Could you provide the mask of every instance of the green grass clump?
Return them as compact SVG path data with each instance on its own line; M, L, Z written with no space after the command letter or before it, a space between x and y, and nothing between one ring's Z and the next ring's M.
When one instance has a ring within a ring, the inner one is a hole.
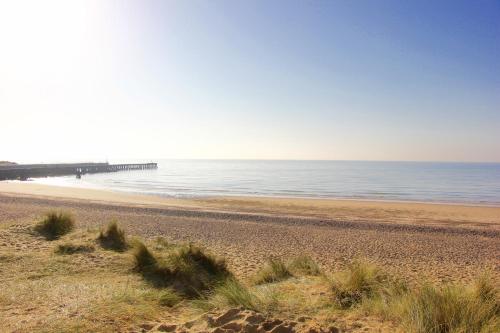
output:
M128 247L128 245L124 230L119 228L116 221L112 221L107 228L105 232L101 231L98 237L99 242L103 248L109 249L120 252L125 251Z
M334 294L334 300L342 309L350 308L360 303L365 299L379 296L382 290L389 287L390 282L387 275L382 272L376 265L363 261L353 261L348 267L347 271L337 279L332 282L332 287Z
M69 255L79 253L87 253L92 252L95 250L94 246L90 245L77 244L65 243L67 244L62 244L57 246L55 253L65 255Z
M280 259L269 258L265 266L257 273L254 279L255 284L260 284L278 282L286 279L292 277L292 273L289 270L286 264Z
M321 274L321 271L317 263L309 256L303 255L292 259L288 266L291 271L300 274L313 276L317 276Z
M73 217L69 213L53 211L46 214L45 218L35 226L35 231L36 231L44 236L49 240L53 240L57 239L73 230L75 223Z
M493 283L486 278L481 278L473 289L462 286L445 286L441 288L427 284L414 291L410 292L398 305L393 307L393 311L403 321L410 332L419 333L451 333L474 332L488 333L498 332L500 328L500 304L497 291Z
M134 252L134 256L136 264L136 268L143 276L147 280L157 287L170 287L177 292L188 297L198 297L204 293L212 290L222 281L232 276L226 266L225 261L217 258L207 253L202 249L191 244L178 247L174 249L168 254L166 258L157 258L147 248L144 244L138 243Z

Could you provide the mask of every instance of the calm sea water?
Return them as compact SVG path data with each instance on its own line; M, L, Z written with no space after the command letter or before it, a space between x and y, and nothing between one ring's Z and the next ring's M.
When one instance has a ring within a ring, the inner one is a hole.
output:
M73 176L41 179L35 181L40 183L102 189L174 197L232 196L237 195L361 199L437 202L474 203L500 205L500 164L488 163L443 163L421 162L379 162L357 161L272 161L250 160L160 160L158 170L135 171L84 175L80 180Z

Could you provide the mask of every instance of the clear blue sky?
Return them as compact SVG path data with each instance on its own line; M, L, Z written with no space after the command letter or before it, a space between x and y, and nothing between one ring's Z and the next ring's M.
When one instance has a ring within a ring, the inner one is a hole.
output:
M0 159L27 161L130 158L226 158L500 161L500 1L461 1L115 1L6 1L0 3L0 38L2 45L0 56Z

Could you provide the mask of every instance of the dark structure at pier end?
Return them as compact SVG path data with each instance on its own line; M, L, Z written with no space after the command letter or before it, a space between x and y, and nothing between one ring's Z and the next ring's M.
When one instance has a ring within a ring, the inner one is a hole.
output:
M100 173L124 171L135 170L157 169L157 163L129 164L90 163L73 163L69 164L22 164L0 165L0 180L26 180L30 178L34 178L55 176L74 175L78 177L88 173Z

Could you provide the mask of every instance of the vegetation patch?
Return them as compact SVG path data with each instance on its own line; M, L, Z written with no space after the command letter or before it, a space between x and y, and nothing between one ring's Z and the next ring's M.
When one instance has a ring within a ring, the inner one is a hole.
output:
M461 285L450 285L438 286L425 283L410 289L393 279L388 278L373 266L356 262L348 272L349 280L339 288L335 289L336 301L345 308L349 308L356 304L361 303L367 312L403 324L405 332L420 333L461 333L468 332L489 333L498 332L500 327L500 302L498 290L494 283L486 276L480 277L472 287Z
M92 252L95 250L94 246L90 245L78 244L65 243L67 244L62 244L57 246L55 253L63 255L69 255L79 253L87 253Z
M265 265L256 275L254 279L255 284L260 284L278 282L284 280L293 276L285 263L281 259L277 258L270 258Z
M46 214L45 218L35 226L35 231L36 231L44 236L49 240L53 240L57 239L66 234L70 232L74 229L75 223L73 217L69 213L52 211Z
M408 331L418 333L433 333L474 332L489 333L498 332L500 328L500 304L498 292L493 283L486 278L481 278L472 289L461 286L445 286L441 288L427 284L409 293L400 302L393 305L392 312L406 324Z
M321 271L317 263L309 256L303 255L304 256L299 256L291 260L288 267L291 271L295 273L304 275L317 276L321 274Z
M155 240L153 248L158 251L165 251L172 250L176 245L172 243L171 243L163 237L157 237Z
M172 307L176 305L181 302L183 298L174 291L168 288L161 291L159 297L159 304L162 306L168 307Z
M149 249L141 242L137 241L134 247L133 255L135 262L135 269L140 272L145 274L150 272L154 272L157 268L157 260Z
M375 265L365 261L361 261L357 260L352 262L348 267L347 271L332 281L332 287L335 301L340 307L345 309L350 308L360 303L365 299L371 298L379 296L383 289L389 286L390 282L389 277L384 273Z
M112 221L104 232L102 230L98 236L98 240L102 247L108 249L121 252L126 250L128 248L128 244L126 238L124 230L119 228L116 221Z
M253 292L246 287L234 277L229 277L217 286L213 291L194 301L193 304L196 308L203 310L204 312L213 310L214 309L241 308L249 310L259 311L263 310L264 300L257 294Z
M226 266L225 261L215 257L207 253L202 249L191 244L178 247L169 252L165 258L157 258L143 243L138 243L134 252L135 264L136 269L150 282L157 287L169 287L181 294L191 298L201 296L202 294L212 290L219 284L226 279L232 276Z
M234 278L230 278L223 281L225 282L216 288L215 294L215 298L220 300L224 304L231 307L242 307L246 309L253 310L258 310L260 301L256 295Z

